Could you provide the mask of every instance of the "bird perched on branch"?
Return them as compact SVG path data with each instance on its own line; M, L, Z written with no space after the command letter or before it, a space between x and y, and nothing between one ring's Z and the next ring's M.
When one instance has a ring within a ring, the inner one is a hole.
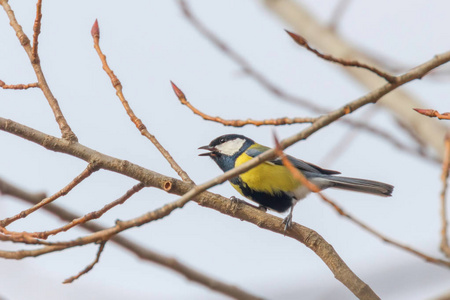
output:
M291 226L293 209L296 203L310 193L309 188L301 184L283 164L280 158L263 163L229 180L232 186L245 197L257 203L263 208L268 208L282 213L290 209L289 213L283 222L286 230ZM385 183L369 180L337 176L341 172L323 169L315 165L287 155L289 160L296 168L302 172L306 179L315 185L321 190L328 188L334 188L360 192L381 196L391 196L394 186ZM251 139L242 135L231 134L221 136L215 139L208 145L198 148L209 151L198 155L211 157L224 172L228 171L252 159L271 148L256 143Z

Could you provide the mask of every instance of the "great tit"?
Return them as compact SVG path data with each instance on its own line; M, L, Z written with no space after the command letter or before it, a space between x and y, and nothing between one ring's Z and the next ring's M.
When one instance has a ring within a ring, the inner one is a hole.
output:
M229 180L232 186L245 197L257 203L264 209L268 208L281 213L291 210L283 222L286 230L291 226L293 209L296 203L307 195L311 191L299 182L283 164L280 158L263 163ZM372 194L380 196L391 196L394 186L385 183L369 180L336 176L339 172L331 170L323 169L315 165L287 155L290 162L301 171L306 178L322 190L328 188L335 188ZM251 139L242 135L228 134L212 140L210 144L199 148L210 152L199 154L199 156L210 156L224 172L228 171L252 159L271 148L256 143Z

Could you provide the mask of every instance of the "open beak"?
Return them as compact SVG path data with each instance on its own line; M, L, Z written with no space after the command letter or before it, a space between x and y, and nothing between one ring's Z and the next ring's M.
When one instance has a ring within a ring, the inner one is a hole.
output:
M211 152L202 153L198 155L200 156L210 156L214 155L214 151L216 151L216 148L212 147L211 148L208 144L208 146L204 146L197 148L200 149L209 151Z

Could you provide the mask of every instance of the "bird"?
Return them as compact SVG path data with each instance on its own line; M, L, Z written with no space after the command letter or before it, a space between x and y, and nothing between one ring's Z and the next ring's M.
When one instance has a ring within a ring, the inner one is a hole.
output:
M283 221L286 230L291 227L293 210L298 201L306 197L310 192L309 188L301 184L283 164L280 157L263 163L229 180L232 186L243 196L259 204L260 208L264 210L270 209L280 213L284 213L289 210L288 214ZM381 182L363 179L338 176L340 172L332 170L328 170L286 154L289 160L307 179L321 190L329 188L334 188L365 193L387 197L392 195L394 186ZM225 172L239 166L271 148L259 144L245 136L237 134L226 134L218 137L211 141L209 145L197 148L208 152L199 154L199 156L208 156Z

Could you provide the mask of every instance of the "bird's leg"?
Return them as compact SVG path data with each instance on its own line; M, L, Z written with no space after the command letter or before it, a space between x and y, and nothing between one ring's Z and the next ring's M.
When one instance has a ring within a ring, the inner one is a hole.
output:
M293 211L294 205L292 205L290 209L289 213L283 221L282 223L286 225L285 226L284 231L287 231L292 225L292 221Z

